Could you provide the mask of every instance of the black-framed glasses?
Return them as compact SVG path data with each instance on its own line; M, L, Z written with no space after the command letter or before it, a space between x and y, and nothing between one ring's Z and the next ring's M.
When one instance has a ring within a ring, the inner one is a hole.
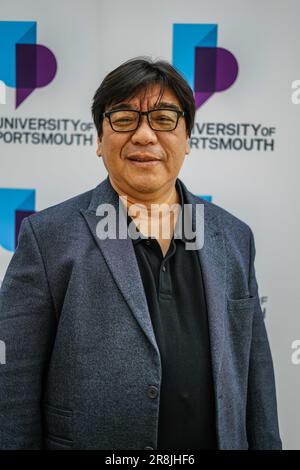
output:
M139 127L141 116L147 116L148 123L151 129L155 131L171 131L176 129L180 117L184 117L184 111L176 110L168 108L161 108L143 112L136 110L122 109L118 109L111 111L104 112L102 116L108 118L112 129L117 132L127 132L134 131Z

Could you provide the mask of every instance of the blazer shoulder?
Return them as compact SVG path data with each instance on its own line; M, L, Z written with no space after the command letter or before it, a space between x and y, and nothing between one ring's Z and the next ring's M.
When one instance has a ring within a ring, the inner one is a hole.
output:
M178 180L179 187L180 187L183 193L185 202L191 202L197 204L204 204L204 221L211 223L221 224L222 228L226 230L232 231L236 231L249 232L250 228L246 223L222 207L215 204L204 199L190 191L182 181Z
M80 214L80 209L87 209L89 205L94 189L88 191L73 197L62 202L44 209L29 216L28 219L35 230L47 230L47 228L55 226L58 229L62 229L66 224L73 223Z
M208 201L201 198L193 194L194 199L195 198L204 205L204 220L205 218L205 213L208 212L210 217L218 220L221 224L223 231L229 235L235 234L235 235L239 233L244 236L248 236L251 231L250 227L247 223L236 216L227 210L220 206Z

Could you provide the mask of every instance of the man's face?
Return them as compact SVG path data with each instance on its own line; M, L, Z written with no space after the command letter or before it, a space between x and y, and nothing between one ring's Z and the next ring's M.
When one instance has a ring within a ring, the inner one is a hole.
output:
M136 131L122 132L116 132L111 128L108 118L104 118L102 135L98 140L97 154L102 157L112 183L115 186L125 194L131 194L136 195L140 193L152 195L161 194L174 185L186 154L190 152L186 127L184 118L180 116L176 130L165 132L152 130L149 125L146 116L142 116L139 127ZM139 93L136 97L114 105L114 110L120 105L128 104L128 108L143 111L151 110L157 105L160 89L159 85L154 85ZM166 89L159 103L160 107L175 106L182 111L180 104L176 96L170 89ZM134 158L139 159L155 158L155 161L136 162Z

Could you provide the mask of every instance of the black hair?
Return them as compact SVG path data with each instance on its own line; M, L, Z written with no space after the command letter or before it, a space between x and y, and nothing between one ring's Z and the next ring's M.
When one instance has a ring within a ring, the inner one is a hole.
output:
M92 106L92 115L97 131L99 137L102 133L103 112L110 106L121 102L127 99L136 96L141 90L145 89L154 84L160 84L160 93L157 101L159 102L166 88L168 88L174 92L185 114L185 119L188 136L190 136L194 124L195 112L195 102L192 90L186 81L177 71L173 66L166 61L160 60L154 61L147 57L135 58L125 62L108 74L104 79L95 93Z

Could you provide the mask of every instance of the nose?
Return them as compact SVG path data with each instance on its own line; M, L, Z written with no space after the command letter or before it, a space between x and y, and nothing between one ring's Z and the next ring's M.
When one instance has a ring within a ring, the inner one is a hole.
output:
M141 116L141 120L139 126L136 130L132 135L131 139L134 144L146 145L151 144L155 144L157 141L157 136L155 132L150 127L146 116Z

